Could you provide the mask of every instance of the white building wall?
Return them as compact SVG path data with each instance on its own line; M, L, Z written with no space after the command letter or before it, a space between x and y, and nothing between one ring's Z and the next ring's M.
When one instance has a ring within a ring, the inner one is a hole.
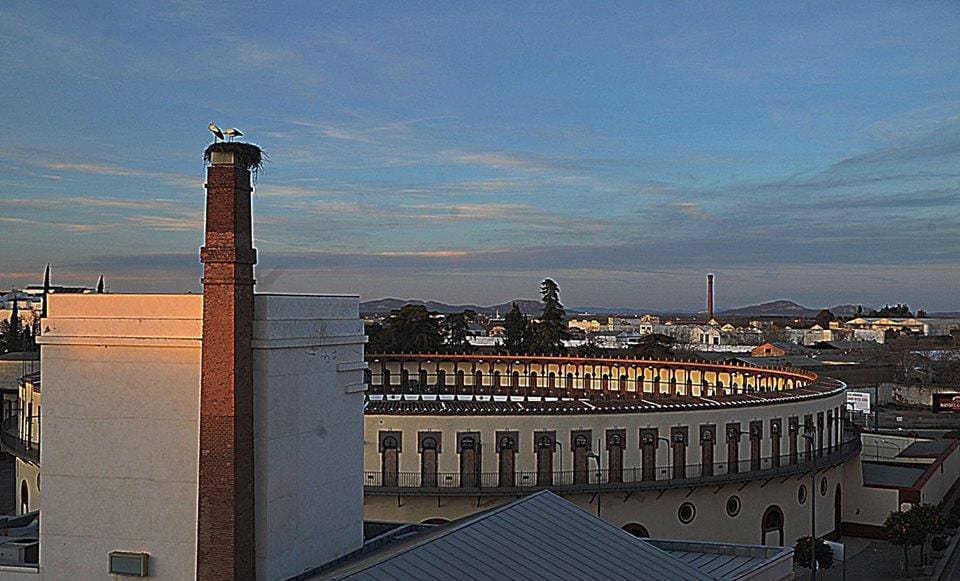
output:
M114 579L106 570L110 551L143 551L150 555L150 578L176 580L195 579L199 405L202 317L202 295L100 295L52 295L43 334L42 487L40 579ZM358 297L255 296L254 348L256 512L259 579L283 579L359 547L362 541L362 411L363 327L358 315Z
M258 579L284 579L344 555L363 544L362 446L363 436L363 324L358 315L358 297L328 297L261 295L255 296L254 349L257 556Z
M51 295L41 343L44 402L42 410L42 479L43 493L40 566L43 579L113 579L107 572L108 553L115 550L149 552L151 576L160 579L187 579L195 577L195 558L200 361L201 295Z

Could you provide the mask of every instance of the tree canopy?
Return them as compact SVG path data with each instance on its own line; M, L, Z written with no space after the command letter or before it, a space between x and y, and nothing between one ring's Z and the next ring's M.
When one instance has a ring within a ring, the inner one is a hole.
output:
M531 351L541 354L548 354L555 355L564 354L566 350L563 342L569 335L566 329L566 317L565 310L559 299L560 289L556 282L548 278L541 282L541 292L543 311L539 324L535 326L534 341Z
M794 548L794 563L800 567L807 568L811 567L811 536L799 537ZM816 553L817 569L822 570L828 569L833 566L834 559L833 550L825 543L823 539L818 538L816 542Z
M524 354L528 352L531 345L532 337L532 327L528 317L522 313L517 303L513 303L511 309L505 317L505 334L504 347L509 354Z
M469 331L468 314L465 310L463 313L452 313L445 316L443 321L442 328L447 349L450 353L470 353L474 350L472 345L469 341Z
M433 353L442 351L444 342L439 318L422 305L406 305L392 312L382 325L370 325L367 329L370 351L374 353Z

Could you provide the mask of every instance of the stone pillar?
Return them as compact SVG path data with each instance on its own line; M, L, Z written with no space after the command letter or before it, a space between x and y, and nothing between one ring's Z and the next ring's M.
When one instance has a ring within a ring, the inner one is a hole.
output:
M199 253L203 267L203 313L200 405L197 546L197 578L205 580L255 579L254 459L252 351L253 299L253 268L257 254L252 245L250 168L259 164L260 150L253 145L238 143L217 143L207 149L208 158L205 245Z

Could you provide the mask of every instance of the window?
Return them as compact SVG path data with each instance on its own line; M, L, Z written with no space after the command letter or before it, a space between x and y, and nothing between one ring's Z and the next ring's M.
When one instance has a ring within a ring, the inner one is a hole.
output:
M741 501L739 497L735 495L729 497L726 503L726 511L729 517L736 517L739 513L741 509Z
M678 508L678 518L682 524L690 524L694 520L696 513L695 506L689 502L685 502Z
M805 485L800 485L798 492L798 503L802 505L805 503L807 496L807 490Z
M828 487L827 477L823 477L821 480L820 485L820 490L821 496L826 496Z
M638 523L628 523L621 528L625 531L639 538L649 538L649 533L647 529L642 525Z
M766 545L776 543L777 546L783 546L784 536L783 532L784 522L784 518L782 510L777 505L771 505L765 511L761 520L761 544Z

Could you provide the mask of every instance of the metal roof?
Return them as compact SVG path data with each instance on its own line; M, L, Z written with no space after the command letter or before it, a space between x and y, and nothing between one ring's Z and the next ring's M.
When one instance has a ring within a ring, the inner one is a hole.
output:
M601 519L548 491L542 491L511 503L455 521L396 545L390 545L355 562L321 574L317 579L385 580L429 579L459 581L465 580L542 579L579 581L647 578L668 581L702 581L717 579Z
M717 579L736 579L749 578L758 570L767 568L778 562L788 570L792 570L793 549L789 547L776 547L693 541L649 539L648 542L703 572Z
M928 466L927 464L917 464L916 467L909 466L869 462L863 461L862 466L863 482L865 486L873 486L903 488L913 488L925 472Z
M903 457L937 457L946 452L956 445L957 440L939 439L931 440L917 440L905 448L898 456Z

